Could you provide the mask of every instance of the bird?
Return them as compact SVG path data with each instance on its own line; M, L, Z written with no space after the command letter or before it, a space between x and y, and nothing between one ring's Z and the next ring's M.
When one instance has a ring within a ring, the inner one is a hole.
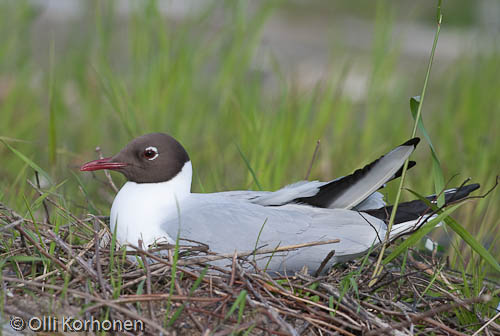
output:
M153 246L161 241L173 244L180 238L204 243L212 252L223 254L251 251L257 248L272 248L339 239L335 244L318 244L267 255L259 255L255 262L256 266L270 272L294 272L306 269L309 273L328 268L337 263L348 261L364 254L384 240L392 207L385 202L383 194L378 191L388 182L401 176L403 166L421 139L412 138L372 162L348 175L328 181L299 181L275 191L238 190L209 193L196 193L191 191L192 177L192 162L184 147L173 137L164 133L151 133L134 138L114 156L88 162L81 166L80 171L112 170L123 174L127 180L115 197L111 207L110 220L111 231L116 233L117 241L122 245L137 246L139 239L146 246ZM434 216L425 202L416 200L399 204L390 237L394 237L411 231ZM446 203L462 199L479 187L478 183L444 191ZM429 201L436 202L437 195L430 195ZM416 162L409 161L408 168L412 168ZM231 261L217 261L221 265Z

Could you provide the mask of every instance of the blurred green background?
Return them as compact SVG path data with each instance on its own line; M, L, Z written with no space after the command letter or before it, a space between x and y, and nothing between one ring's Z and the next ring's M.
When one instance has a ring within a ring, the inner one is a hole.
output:
M349 173L410 138L413 122L409 110L409 98L420 94L435 30L436 2L432 1L145 1L0 1L0 137L44 168L57 183L67 180L57 191L57 196L76 213L89 213L88 198L106 215L114 194L88 174L77 171L80 164L96 157L95 146L101 146L104 155L112 155L135 136L154 131L168 132L179 140L189 151L195 171L193 190L206 192L257 187L239 152L244 153L264 189L273 189L304 178L318 139L322 142L310 178L325 180ZM495 1L444 1L444 20L422 115L442 164L446 180L454 187L468 177L482 185L483 192L491 187L500 171L500 96L499 3ZM495 191L487 198L466 204L454 216L499 259L499 191ZM33 170L0 143L0 201L23 213L27 212L23 196L32 201L36 195L25 179L33 179ZM433 193L430 150L424 141L412 157L419 163L409 173L406 186L423 194ZM453 262L467 263L469 251L454 235L436 229L444 247L451 241ZM386 189L389 200L394 199L397 184ZM123 183L122 176L112 175L117 183ZM78 178L88 194L81 191ZM403 199L412 198L406 191ZM96 177L103 182L102 172Z

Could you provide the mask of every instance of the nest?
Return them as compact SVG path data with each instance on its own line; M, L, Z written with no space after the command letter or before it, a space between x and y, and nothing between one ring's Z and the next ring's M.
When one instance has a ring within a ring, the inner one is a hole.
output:
M257 268L254 262L255 253L270 253L265 251L227 255L213 255L204 245L181 240L177 246L163 245L154 250L136 248L134 252L117 248L104 218L93 216L78 217L48 196L45 201L50 202L64 219L65 224L57 226L49 221L47 203L45 220L37 222L22 216L0 203L0 232L3 242L0 247L2 271L2 302L4 322L23 320L25 330L43 324L44 331L59 334L78 331L93 335L101 332L150 335L226 335L230 334L253 335L435 335L470 335L477 332L500 335L500 327L491 316L482 316L478 307L491 304L492 297L498 295L500 285L486 280L477 295L464 296L456 289L467 275L459 274L448 269L446 263L434 254L424 255L415 249L387 264L379 276L373 277L374 266L378 251L374 250L363 258L335 266L325 275L312 275L305 271L293 274L271 274ZM472 314L477 320L468 324L459 318L463 313ZM227 260L227 267L215 266L212 260ZM291 246L284 249L296 249L302 246Z

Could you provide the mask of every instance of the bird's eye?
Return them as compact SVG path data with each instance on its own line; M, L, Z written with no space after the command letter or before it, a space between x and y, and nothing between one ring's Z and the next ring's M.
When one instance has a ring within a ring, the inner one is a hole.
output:
M157 148L155 147L149 146L151 147L148 147L144 150L143 155L146 159L151 160L153 160L157 158L159 154Z

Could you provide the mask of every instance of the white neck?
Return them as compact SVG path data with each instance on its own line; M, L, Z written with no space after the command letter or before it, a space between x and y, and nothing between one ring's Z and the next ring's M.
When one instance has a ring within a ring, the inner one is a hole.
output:
M143 183L127 182L115 197L111 210L110 222L112 232L114 231L116 223L117 240L122 244L131 244L136 247L140 238L146 246L152 243L159 238L164 238L169 242L173 244L174 240L168 236L162 224L166 221L177 216L179 207L182 202L190 193L192 178L192 166L190 160L184 164L182 169L175 177L168 181L157 183Z
M155 188L157 187L165 192L167 189L171 193L175 194L179 196L186 195L191 192L192 176L192 166L191 161L187 161L179 173L171 179L169 181L157 183L147 183L144 185L152 186L156 186L150 188Z

